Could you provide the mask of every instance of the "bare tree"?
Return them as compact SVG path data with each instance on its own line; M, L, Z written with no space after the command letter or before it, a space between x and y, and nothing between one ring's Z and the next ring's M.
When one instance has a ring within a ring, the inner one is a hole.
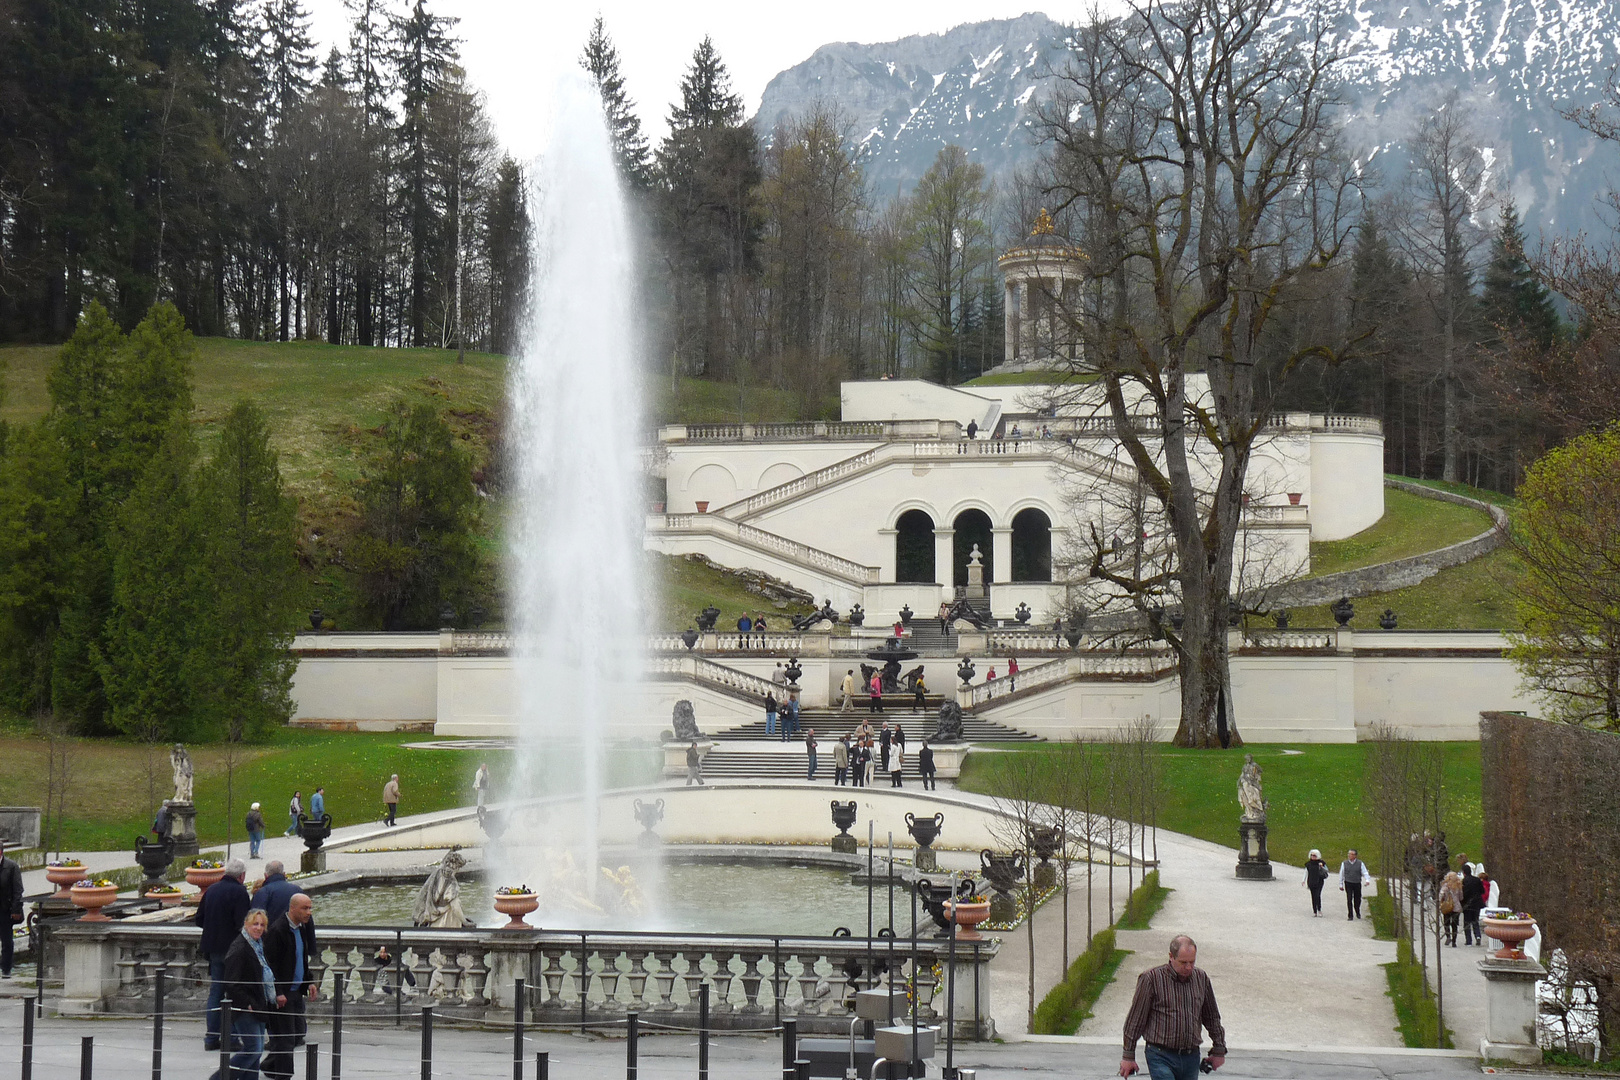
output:
M78 758L78 748L71 722L51 712L40 717L37 726L46 738L46 833L44 845L47 850L54 850L58 858L62 856L65 812Z
M1164 524L1165 549L1173 558L1140 577L1096 547L1090 573L1147 613L1155 596L1173 583L1185 612L1183 629L1165 634L1177 654L1182 712L1176 743L1201 748L1241 742L1234 725L1220 732L1219 705L1230 689L1226 634L1245 481L1275 394L1309 358L1338 363L1349 345L1333 327L1287 327L1286 315L1340 259L1348 232L1354 182L1334 139L1329 73L1338 58L1323 26L1300 33L1275 33L1276 0L1143 0L1120 20L1093 19L1072 32L1072 53L1038 122L1049 149L1048 189L1078 225L1086 285L1062 311L1082 349L1073 364L1085 400L1095 401Z
M994 840L1006 850L1023 853L1023 901L1026 931L1027 963L1027 1025L1032 1031L1034 1026L1036 971L1036 954L1034 925L1037 890L1034 878L1035 866L1032 856L1036 832L1047 826L1050 818L1049 808L1045 802L1050 786L1041 754L1021 753L1003 756L997 767L994 804L998 814L990 819L989 830Z

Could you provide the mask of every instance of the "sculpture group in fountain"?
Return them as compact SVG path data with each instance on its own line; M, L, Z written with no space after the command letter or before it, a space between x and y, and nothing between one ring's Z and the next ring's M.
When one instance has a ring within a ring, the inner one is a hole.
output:
M173 802L190 804L193 800L194 769L189 753L182 744L176 743L171 751L171 762L175 792L172 798Z
M545 877L537 892L544 896L541 916L568 919L572 917L607 917L616 920L637 919L645 913L647 905L642 889L628 866L621 866L617 870L604 866L598 867L599 879L593 884L587 877L588 871L577 864L571 851L547 849L542 853Z
M963 711L955 701L947 700L942 705L939 711L937 729L928 741L935 743L960 741L963 737Z
M1260 824L1266 822L1267 803L1263 800L1262 785L1262 769L1254 761L1252 754L1245 754L1245 762L1237 786L1238 799L1242 808L1241 822Z
M412 921L415 926L459 929L473 924L465 916L460 901L460 885L456 874L466 866L466 859L453 847L429 876L415 898L412 908Z

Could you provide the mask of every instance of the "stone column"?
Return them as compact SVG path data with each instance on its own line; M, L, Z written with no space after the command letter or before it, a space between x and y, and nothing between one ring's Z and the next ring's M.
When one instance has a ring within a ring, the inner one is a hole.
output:
M879 581L898 582L898 562L897 539L899 530L895 528L885 528L877 531L882 538L881 545L882 554L879 565Z
M1005 584L1012 582L1012 530L1010 525L1005 527L992 527L992 560L990 584Z
M954 529L936 525L934 532L935 542L935 571L936 581L943 586L945 595L949 597L953 595L954 568L953 559ZM935 612L918 612L920 617L932 617Z
M1018 327L1019 313L1016 283L1010 279L1004 284L1004 347L1006 360L1011 361L1018 359L1019 341Z
M1537 982L1547 973L1535 960L1503 960L1488 956L1477 965L1487 981L1487 1018L1486 1033L1480 1044L1480 1055L1487 1061L1505 1061L1525 1065L1540 1064L1543 1057L1536 1038L1537 1004L1535 990Z
M117 949L110 930L114 923L80 925L70 924L56 931L55 936L62 950L62 994L57 1003L58 1014L66 1016L89 1015L105 1011L106 1004L118 990Z
M1027 363L1038 357L1038 340L1032 304L1033 295L1031 291L1032 285L1031 279L1026 277L1017 282L1020 296L1020 312L1019 316L1021 360Z

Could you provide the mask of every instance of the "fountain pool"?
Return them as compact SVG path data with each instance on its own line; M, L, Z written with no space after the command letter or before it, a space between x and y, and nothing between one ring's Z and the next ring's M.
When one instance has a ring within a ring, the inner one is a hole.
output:
M842 925L861 938L866 934L867 887L851 883L851 871L788 861L773 864L670 861L662 868L661 904L653 925L637 928L673 932L811 936L826 936ZM327 925L408 925L417 885L369 885L326 892L316 896L316 922ZM468 916L486 927L505 921L492 912L492 881L475 879L462 881L462 905ZM896 931L910 933L910 894L897 888L894 895ZM873 930L887 926L887 891L880 887L873 891ZM926 915L920 916L925 927L932 927ZM542 924L537 915L530 923Z

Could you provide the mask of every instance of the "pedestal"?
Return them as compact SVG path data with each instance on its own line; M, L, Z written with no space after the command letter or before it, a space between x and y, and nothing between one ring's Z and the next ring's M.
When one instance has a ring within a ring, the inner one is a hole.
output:
M326 872L327 867L325 849L311 850L307 849L301 853L300 864L300 872L305 874Z
M1267 826L1262 822L1245 822L1239 822L1240 844L1236 875L1239 879L1273 881L1273 872L1266 846Z
M936 872L938 868L935 850L930 847L918 847L914 853L914 867L920 872Z
M854 836L848 833L841 833L832 837L830 843L830 850L837 853L852 854L857 854L857 842Z
M1037 889L1046 890L1056 887L1057 877L1056 867L1052 863L1043 861L1037 864L1033 873L1033 882Z
M200 852L195 826L196 809L193 803L164 800L170 816L169 836L173 843L173 853L176 860L189 860L197 856Z
M1480 1056L1488 1061L1504 1061L1527 1065L1542 1063L1542 1055L1536 1036L1537 1005L1535 992L1536 984L1547 972L1534 960L1502 960L1488 958L1478 962L1479 969L1487 981L1487 1016L1486 1033L1480 1044Z

